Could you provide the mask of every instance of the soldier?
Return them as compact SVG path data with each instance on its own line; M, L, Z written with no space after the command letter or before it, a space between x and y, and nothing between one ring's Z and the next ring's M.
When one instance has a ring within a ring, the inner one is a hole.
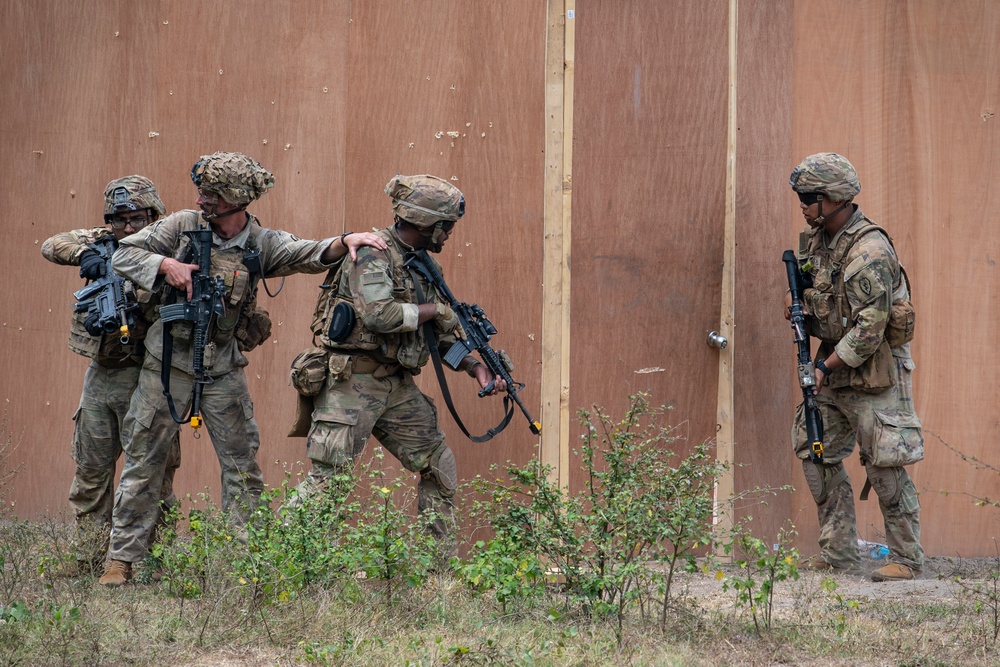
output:
M914 367L908 343L913 337L914 317L907 280L888 234L866 217L852 200L862 189L855 169L847 159L831 152L808 156L791 174L790 184L799 197L801 210L808 226L800 235L798 261L809 286L802 295L808 333L821 341L816 358L816 386L822 388L818 398L824 425L824 444L822 466L810 462L802 404L798 408L792 434L796 454L802 460L805 477L818 508L821 553L806 564L815 569L850 569L859 566L856 520L851 483L843 463L857 442L868 479L860 497L865 500L871 487L877 492L890 554L889 563L870 574L874 581L912 579L921 572L924 555L920 542L919 503L916 489L904 466L923 460L924 448L921 424L913 409L911 374Z
M300 239L288 232L265 228L245 208L274 185L273 176L257 162L240 153L219 152L199 158L190 174L196 188L199 209L176 212L124 241L113 257L113 268L147 290L163 290L162 304L191 297L192 275L199 267L187 258L191 240L181 232L207 224L213 230L210 274L222 277L225 285L225 314L214 319L205 348L205 363L212 382L204 386L201 410L221 467L222 507L237 525L245 524L263 489L262 473L256 459L260 436L243 368L249 363L244 355L270 336L270 322L265 311L256 306L257 280L296 273L316 273L328 270L334 261L368 242L382 248L385 244L372 233L343 235L318 241ZM160 374L165 354L170 354L169 382L171 392L179 407L188 402L194 380L191 327L173 326L171 350L163 350L164 334L161 319L151 325L146 340L146 357L124 426L123 438L126 460L115 502L109 559L99 583L119 587L132 577L132 564L144 558L146 541L155 519L157 498L148 490L160 486L171 435L176 427L163 391Z
M392 200L394 224L376 233L385 241L384 249L373 247L359 250L357 263L347 264L330 276L320 293L312 332L328 352L329 374L313 401L312 423L307 436L307 453L313 465L306 479L298 485L291 507L327 490L332 477L350 467L372 434L408 470L419 473L418 508L430 518L428 529L438 539L450 534L457 474L453 453L445 443L433 402L418 389L413 379L431 355L420 325L433 320L442 356L462 332L456 315L425 280L419 279L419 290L404 266L405 254L419 249L440 252L465 209L464 194L448 182L430 175L395 176L384 189ZM493 378L486 366L470 355L459 366L485 388L493 379L496 383L493 394L507 387L499 377ZM347 308L357 313L353 328L340 334L330 331L335 311Z
M143 337L153 313L148 301L149 294L140 291L136 321L125 340L119 332L106 333L96 327L93 319L88 320L86 311L74 313L70 326L69 349L92 360L86 374L79 406L73 418L75 423L72 447L76 470L70 489L69 501L76 518L76 566L62 571L68 575L90 573L100 569L106 557L112 514L116 462L122 451L121 437L123 423L132 393L137 385L144 352ZM107 265L92 245L109 242L116 248L119 241L155 221L166 212L153 183L144 176L134 175L111 181L105 188L104 220L109 227L73 230L55 235L44 242L41 251L46 259L56 264L80 266L80 278L96 280L102 277ZM177 502L172 487L174 474L180 462L179 433L175 428L168 439L169 445L164 474L157 498L165 510ZM124 291L130 301L138 295L130 288Z

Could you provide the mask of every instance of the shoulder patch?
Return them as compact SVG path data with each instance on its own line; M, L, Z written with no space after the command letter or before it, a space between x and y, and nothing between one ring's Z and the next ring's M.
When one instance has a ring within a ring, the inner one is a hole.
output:
M361 278L362 285L367 285L382 284L388 282L388 277L386 272L382 271L373 271L369 272L365 272Z
M850 262L844 270L844 278L845 282L848 281L866 267L872 263L873 259L867 250L863 250L860 255Z

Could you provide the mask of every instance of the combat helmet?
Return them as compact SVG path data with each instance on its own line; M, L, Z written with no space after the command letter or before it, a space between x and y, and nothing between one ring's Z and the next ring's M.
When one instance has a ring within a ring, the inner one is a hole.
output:
M465 213L465 201L463 193L448 181L432 175L396 175L385 187L385 193L393 199L392 209L396 216L420 228L430 228L443 221L458 221Z
M861 185L855 168L847 158L835 153L817 153L807 157L792 171L789 182L796 193L821 193L832 201L845 202L854 198L861 191Z
M104 219L108 223L115 214L148 209L154 211L154 218L166 214L166 209L158 194L152 181L145 176L137 175L133 175L113 180L107 184L104 193Z
M244 154L236 152L217 152L210 155L201 156L192 168L191 177L196 187L216 193L232 205L243 207L259 198L268 190L274 186L274 176L259 163Z

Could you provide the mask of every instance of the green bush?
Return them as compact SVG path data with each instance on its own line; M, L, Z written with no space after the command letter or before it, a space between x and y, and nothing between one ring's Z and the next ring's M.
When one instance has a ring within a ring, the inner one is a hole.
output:
M708 444L697 445L685 458L674 453L671 447L678 439L671 427L660 424L668 408L651 406L645 393L631 395L629 409L619 422L600 410L579 412L583 445L575 452L587 479L583 489L571 495L551 481L549 468L536 460L525 466L507 465L505 479L476 479L471 486L487 499L476 502L472 515L493 527L497 536L481 544L470 561L460 568L461 575L473 586L492 589L502 604L512 599L530 597L538 593L540 563L545 562L550 580L561 581L569 602L581 604L590 615L615 617L620 632L626 608L635 603L647 610L651 589L661 594L661 622L665 622L676 567L694 567L694 552L710 544L715 479L726 467L713 459Z

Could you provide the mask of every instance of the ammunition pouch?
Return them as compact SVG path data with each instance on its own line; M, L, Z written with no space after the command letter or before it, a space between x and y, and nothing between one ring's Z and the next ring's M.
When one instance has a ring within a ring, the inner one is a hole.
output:
M248 352L258 347L271 336L272 324L268 311L262 307L254 305L241 319L235 331L238 347L241 352Z

